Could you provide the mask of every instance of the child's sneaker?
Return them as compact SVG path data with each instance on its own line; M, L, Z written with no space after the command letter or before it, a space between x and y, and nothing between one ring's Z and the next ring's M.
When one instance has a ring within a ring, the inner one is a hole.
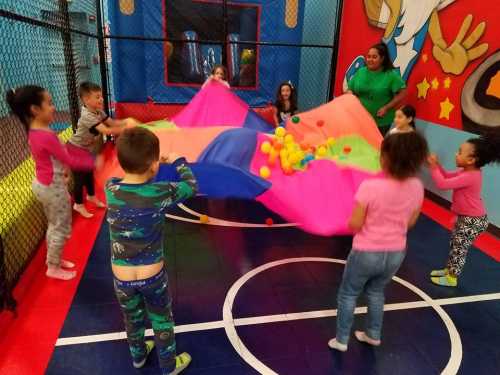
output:
M452 287L456 287L457 285L457 277L454 277L448 274L447 275L439 277L431 277L431 281L435 284L441 286Z
M447 268L443 268L445 269L433 270L430 275L432 277L439 277L446 276L448 274L448 270Z
M171 372L167 374L170 375L176 375L183 371L184 369L188 367L191 362L192 358L191 357L188 353L184 352L179 355L176 356L176 368Z
M133 364L134 368L138 369L143 367L145 364L149 355L153 349L155 345L154 341L152 340L147 340L145 341L146 349L146 353L143 360L139 362L137 362L133 361Z
M88 212L86 208L83 204L76 204L76 202L73 206L73 209L85 218L92 218L93 216L93 214Z
M332 338L334 339L329 340L328 345L331 349L334 349L342 352L346 352L348 347L347 346L346 344L342 344L337 341L336 338Z
M358 341L365 343L369 345L377 347L381 345L381 340L375 340L366 335L366 333L362 331L355 331L355 336Z

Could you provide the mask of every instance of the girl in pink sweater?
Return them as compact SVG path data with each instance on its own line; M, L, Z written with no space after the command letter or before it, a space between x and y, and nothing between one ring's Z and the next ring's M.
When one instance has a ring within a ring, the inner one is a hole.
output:
M83 160L70 156L53 131L49 128L49 124L54 120L55 108L50 95L43 87L29 85L7 91L6 100L12 111L19 119L26 129L30 148L35 164L35 177L32 184L33 193L42 205L48 222L47 237L47 254L46 263L48 268L46 274L49 277L64 280L70 280L76 276L76 271L71 270L75 265L71 262L61 258L65 242L71 236L71 210L70 199L65 181L66 167L85 170L92 169L94 163L92 159Z
M466 261L468 251L472 243L489 226L485 208L481 198L482 176L481 168L488 163L500 162L500 134L491 134L470 139L461 145L456 155L456 164L459 169L451 172L443 169L435 154L430 155L428 160L432 178L439 189L446 190L453 190L451 211L458 216L451 236L450 245L451 249L446 267L442 269L431 271L431 281L435 284L450 287L456 287L458 277L461 273Z

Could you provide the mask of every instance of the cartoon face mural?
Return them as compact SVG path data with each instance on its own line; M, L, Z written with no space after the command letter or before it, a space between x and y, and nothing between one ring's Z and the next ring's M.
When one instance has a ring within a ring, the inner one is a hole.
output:
M488 48L488 44L484 43L477 45L485 30L485 23L481 22L470 34L466 39L465 37L472 24L472 15L466 15L456 39L448 45L442 34L438 12L457 0L364 0L365 10L371 24L385 30L383 40L388 46L394 66L399 69L403 79L407 79L422 49L427 33L429 33L433 43L433 56L440 64L443 72L458 75L462 73L469 63L485 54Z

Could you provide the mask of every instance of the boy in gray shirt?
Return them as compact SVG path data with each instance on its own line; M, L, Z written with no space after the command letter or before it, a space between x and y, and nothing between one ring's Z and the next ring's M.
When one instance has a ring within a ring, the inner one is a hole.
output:
M96 157L98 152L99 140L105 135L119 135L125 127L138 125L137 121L133 119L117 120L112 119L103 111L104 105L101 87L91 82L84 82L79 87L79 96L82 103L81 114L78 123L77 129L69 141L69 151L73 150L76 154L89 153ZM101 208L105 207L104 203L97 199L95 195L93 170L88 171L73 171L74 181L74 198L75 202L73 209L86 218L90 218L94 215L88 211L83 203L83 189L85 186L87 193L87 200Z

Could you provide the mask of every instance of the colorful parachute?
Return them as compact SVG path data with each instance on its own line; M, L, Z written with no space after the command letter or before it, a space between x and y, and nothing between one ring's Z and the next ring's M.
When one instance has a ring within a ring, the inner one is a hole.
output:
M186 156L199 182L201 194L214 198L237 198L257 200L290 222L296 222L303 230L320 235L348 234L347 221L353 207L353 197L359 185L364 179L376 176L379 172L379 150L382 139L374 121L354 96L345 95L315 109L298 115L289 120L285 128L274 129L228 89L213 81L200 91L184 109L170 121L161 120L144 125L154 132L159 137L162 155L172 152ZM101 178L123 175L114 155L101 172ZM160 167L157 180L177 180L177 175L170 165L165 164Z

